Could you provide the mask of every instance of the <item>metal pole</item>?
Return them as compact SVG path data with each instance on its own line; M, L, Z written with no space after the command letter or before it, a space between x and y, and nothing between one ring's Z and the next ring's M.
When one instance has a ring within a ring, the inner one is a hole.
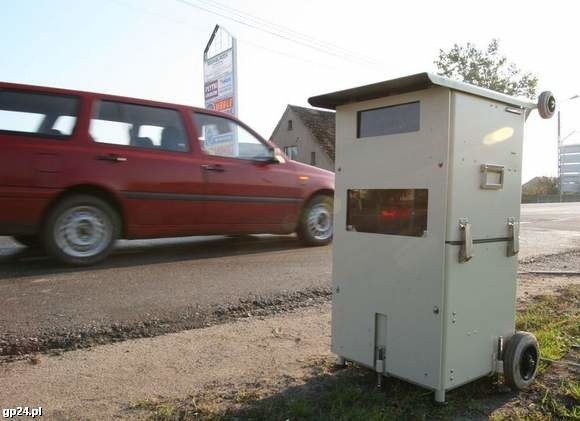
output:
M559 202L562 202L562 184L561 151L561 115L560 110L558 110L557 117L557 150L558 166L559 188Z
M232 73L233 73L233 115L238 118L239 112L238 92L237 57L237 39L230 35L232 42L232 51L233 69Z

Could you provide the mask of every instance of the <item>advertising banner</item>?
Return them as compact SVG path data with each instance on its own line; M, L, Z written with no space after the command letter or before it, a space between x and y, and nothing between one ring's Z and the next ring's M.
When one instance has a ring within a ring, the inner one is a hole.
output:
M230 33L216 25L204 51L204 94L205 108L210 110L227 113L237 116L237 104L236 47L236 40ZM235 156L238 150L236 133L232 132L228 133L204 133L205 142L204 149L209 153L224 156Z
M228 113L235 115L234 98L234 67L233 58L234 54L233 47L204 61L204 86L205 108Z

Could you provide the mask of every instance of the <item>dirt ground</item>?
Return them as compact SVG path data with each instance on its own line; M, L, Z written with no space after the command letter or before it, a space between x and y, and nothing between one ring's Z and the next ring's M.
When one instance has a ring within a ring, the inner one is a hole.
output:
M210 392L220 396L238 393L249 384L259 384L262 394L305 382L311 376L312 364L330 359L330 303L324 303L273 316L252 317L230 323L151 338L139 339L57 354L39 354L17 361L0 364L0 407L5 408L20 406L43 407L44 419L140 419L149 414L144 403L182 398ZM580 277L555 277L524 275L519 283L518 301L523 304L531 296L556 290L564 284L580 284Z

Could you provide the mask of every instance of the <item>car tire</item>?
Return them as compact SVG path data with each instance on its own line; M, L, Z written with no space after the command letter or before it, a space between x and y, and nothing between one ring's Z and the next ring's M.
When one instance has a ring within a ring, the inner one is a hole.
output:
M539 366L540 352L538 343L534 335L528 332L517 332L508 340L503 357L504 377L506 385L516 391L528 388L534 381Z
M38 249L42 247L41 242L38 236L34 235L23 235L21 236L14 236L13 239L20 244L26 247L34 249Z
M333 201L332 197L325 195L317 195L306 204L301 215L297 231L299 239L305 244L311 246L321 246L331 243L333 236Z
M111 252L117 239L119 238L121 229L120 217L110 204L100 198L89 195L73 195L65 198L55 205L47 217L43 229L42 240L47 253L55 259L68 265L83 266L95 264L105 259Z

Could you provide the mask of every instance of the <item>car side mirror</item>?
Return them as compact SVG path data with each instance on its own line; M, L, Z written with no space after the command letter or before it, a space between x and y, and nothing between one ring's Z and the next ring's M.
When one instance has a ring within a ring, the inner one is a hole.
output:
M270 151L272 155L272 163L282 164L286 162L286 160L283 155L280 149L276 147L277 148L272 148Z
M278 148L269 148L269 154L267 158L262 161L272 164L281 164L286 162L286 161Z
M279 164L284 163L286 162L283 156L275 149L277 148L269 148L268 150L268 154L266 155L253 157L252 160L258 162L270 164Z

